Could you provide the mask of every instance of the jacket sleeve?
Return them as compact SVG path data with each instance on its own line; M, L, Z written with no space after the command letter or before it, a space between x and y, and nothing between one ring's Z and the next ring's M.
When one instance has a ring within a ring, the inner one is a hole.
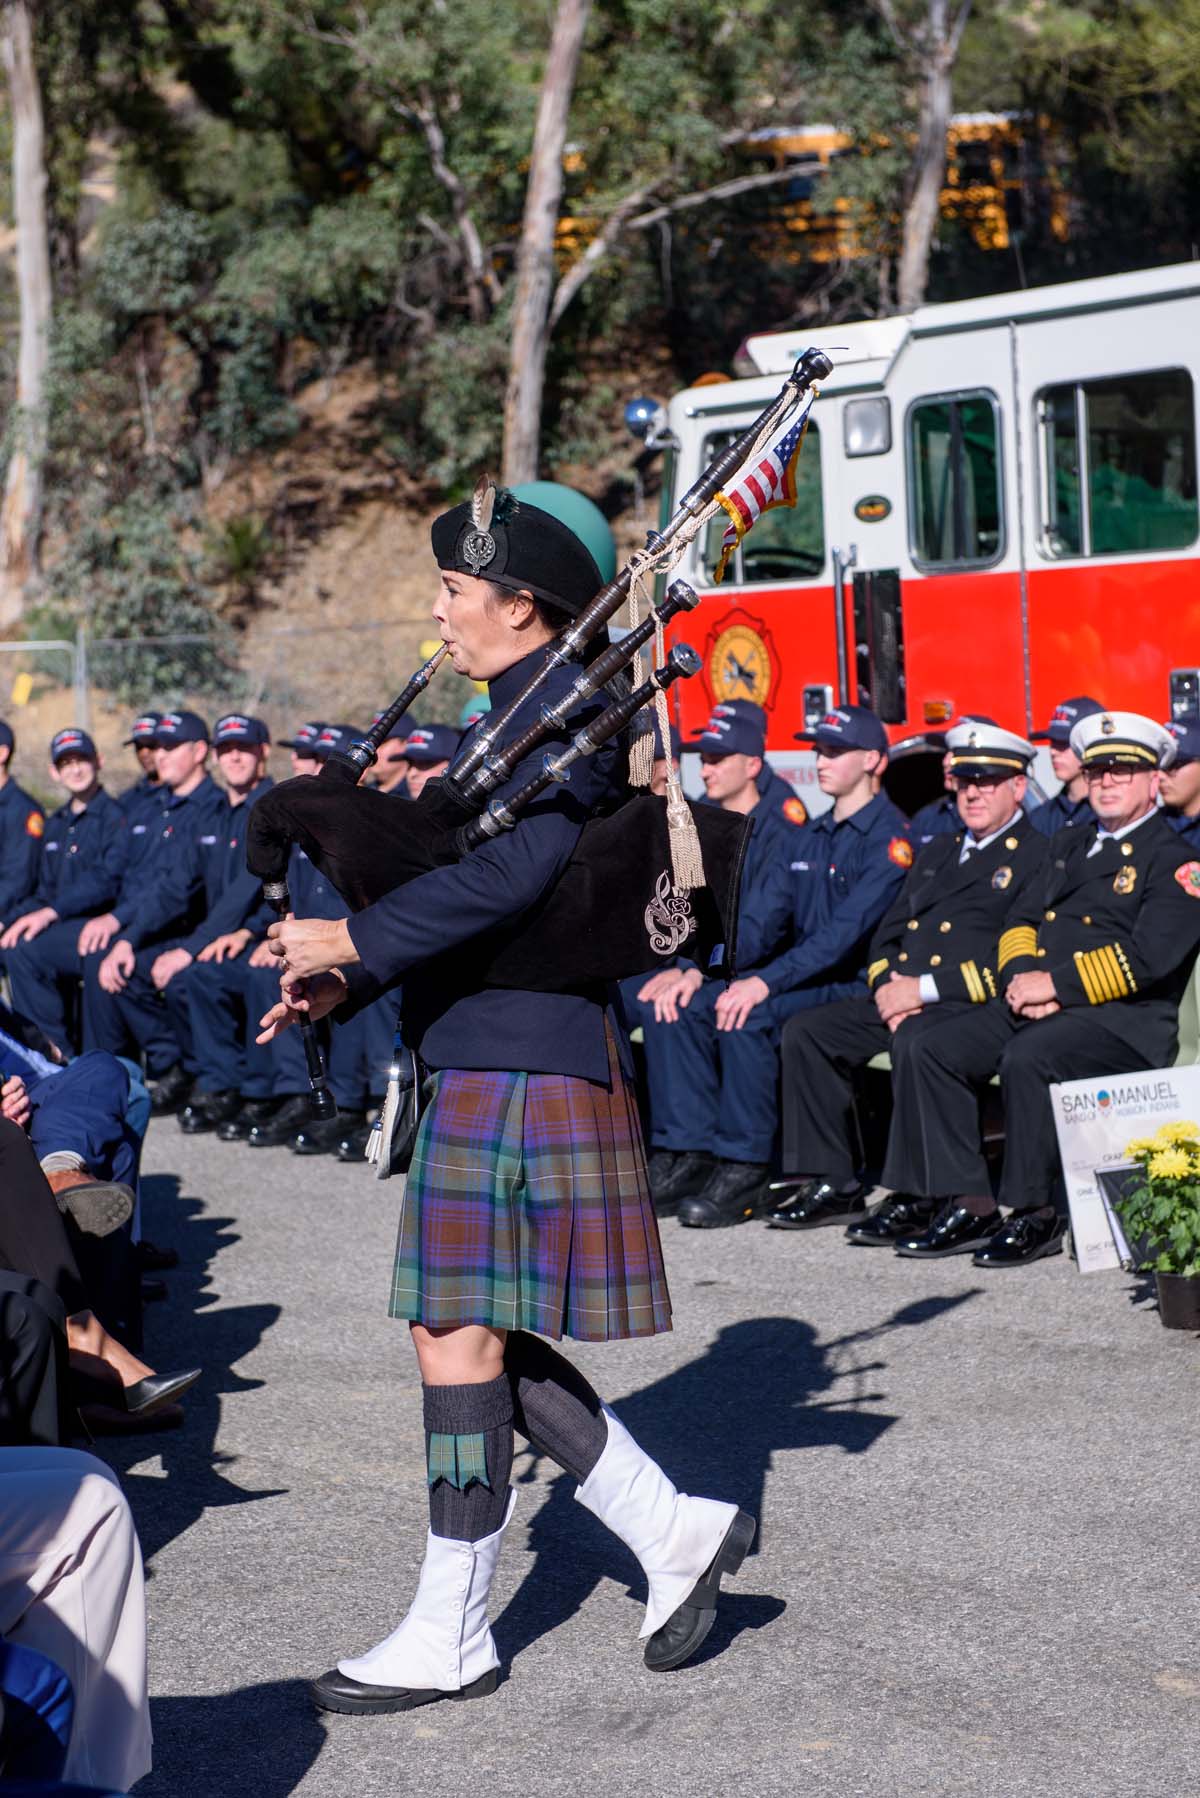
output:
M903 882L905 870L890 860L886 844L881 842L868 847L868 864L823 924L815 930L804 934L794 945L757 972L766 983L772 996L823 981L830 971L846 961L869 937Z
M1200 864L1181 859L1175 870L1168 861L1158 866L1130 932L1120 937L1108 937L1049 965L1044 959L1039 965L1051 974L1059 1001L1065 1007L1102 1004L1111 1000L1134 998L1168 978L1192 957L1200 941ZM1177 878L1177 871L1186 866L1196 867L1197 887Z
M514 829L481 846L455 863L428 871L349 919L351 940L378 993L396 985L408 969L519 917L550 889L566 865L594 805L606 791L611 752L602 752L574 765L569 783L539 799L520 817ZM521 763L501 792L514 791L540 769L546 749L555 747L553 738Z
M262 883L244 868L220 894L204 920L181 944L194 956L219 936L231 933L249 925L251 920L263 907ZM268 918L268 924L273 918L273 912Z
M780 847L776 853L765 860L752 883L748 883L739 900L737 966L740 974L752 971L771 956L777 954L789 940L793 929L793 876L790 866L790 855Z
M1025 920L1041 918L1040 899L1044 883L1046 841L1035 835L1027 845L1020 873L1009 899L1009 907L1002 935L988 950L983 960L972 959L940 968L936 973L940 998L979 1003L998 997L1004 985L1021 966L1041 967L1043 960L1036 955L1036 925ZM1026 930L1034 929L1035 949L1030 962ZM1001 975L1001 959L1007 937L1007 948L1017 951L1004 962L1003 982ZM1008 936L1015 928L1016 936Z
M0 922L7 923L33 907L23 902L31 899L37 889L40 867L43 830L43 815L37 806L29 806L19 812L14 804L8 811L17 813L5 839L0 839ZM39 822L32 830L29 824L34 818Z

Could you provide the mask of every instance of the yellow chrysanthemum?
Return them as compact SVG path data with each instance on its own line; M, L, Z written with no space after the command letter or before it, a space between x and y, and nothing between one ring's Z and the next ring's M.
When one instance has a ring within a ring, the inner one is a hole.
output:
M1189 1121L1181 1121L1164 1124L1156 1134L1156 1139L1160 1144L1171 1146L1182 1144L1190 1145L1200 1140L1200 1126Z
M1134 1138L1125 1145L1124 1153L1127 1158L1134 1159L1150 1155L1156 1151L1159 1145L1151 1138Z
M1163 1148L1151 1157L1149 1163L1149 1171L1152 1176L1158 1178L1184 1178L1191 1172L1193 1164L1191 1159L1181 1148Z

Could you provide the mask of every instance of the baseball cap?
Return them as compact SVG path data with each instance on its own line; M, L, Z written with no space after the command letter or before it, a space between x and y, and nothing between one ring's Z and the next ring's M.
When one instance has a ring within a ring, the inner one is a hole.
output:
M464 702L459 719L459 728L464 731L472 727L491 710L491 702L488 693L477 694Z
M716 705L698 738L681 746L685 751L721 756L736 754L762 756L765 752L766 716L764 709L751 701L731 700Z
M348 749L351 744L361 738L363 734L357 727L347 724L325 724L308 748L308 753L322 760L338 751Z
M156 746L171 747L186 742L210 742L207 724L199 715L189 711L175 711L162 714L154 731L153 740Z
M399 717L388 731L383 741L388 742L399 739L406 741L417 726L417 721L407 712ZM383 713L377 713L371 723L376 724Z
M868 707L846 705L835 708L826 714L813 730L795 733L794 740L837 749L852 749L886 752L889 746L886 732L880 720Z
M451 759L457 750L461 735L459 729L444 725L431 725L415 729L408 738L406 745L407 758L416 767L429 767Z
M60 759L70 754L81 755L94 761L98 760L95 743L89 734L75 727L68 727L57 732L50 742L50 760L56 767Z
M1030 740L1034 742L1047 741L1061 747L1068 745L1074 725L1084 718L1102 713L1104 708L1099 701L1089 696L1076 696L1060 702L1055 708L1046 729L1032 732Z
M314 742L325 727L324 721L309 721L300 725L291 739L276 739L278 746L291 748L302 754L312 755Z
M269 733L265 722L259 718L231 712L218 719L213 731L213 742L216 747L232 744L245 747L261 747L269 743Z
M4 721L0 719L0 747L8 747L11 751L15 746L15 738L11 727Z
M1200 760L1200 715L1190 714L1167 723L1164 728L1174 737L1177 746L1173 766L1189 761Z
M138 715L133 721L130 737L124 740L123 746L145 746L154 744L156 730L163 714L155 710L148 710Z

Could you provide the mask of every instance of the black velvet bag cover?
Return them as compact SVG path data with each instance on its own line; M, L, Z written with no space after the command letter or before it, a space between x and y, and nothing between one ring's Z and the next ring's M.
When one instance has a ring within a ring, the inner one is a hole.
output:
M662 969L680 954L706 969L716 948L726 945L721 971L732 974L741 869L751 826L745 817L689 801L701 842L706 887L682 896L673 892L665 797L639 795L585 825L570 861L552 892L511 927L465 947L486 985L537 991L566 991ZM277 785L254 804L247 828L247 866L264 882L285 879L291 842L296 843L356 912L425 872L460 859L454 842L458 828L477 813L456 803L440 781L429 782L416 802L402 803L380 791L303 776Z

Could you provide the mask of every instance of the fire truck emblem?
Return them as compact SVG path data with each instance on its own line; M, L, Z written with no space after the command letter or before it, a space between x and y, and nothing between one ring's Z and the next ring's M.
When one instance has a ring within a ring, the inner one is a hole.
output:
M706 647L705 670L713 704L738 699L749 700L768 710L773 705L780 674L780 662L770 634L760 620L739 609L725 616L712 630Z

